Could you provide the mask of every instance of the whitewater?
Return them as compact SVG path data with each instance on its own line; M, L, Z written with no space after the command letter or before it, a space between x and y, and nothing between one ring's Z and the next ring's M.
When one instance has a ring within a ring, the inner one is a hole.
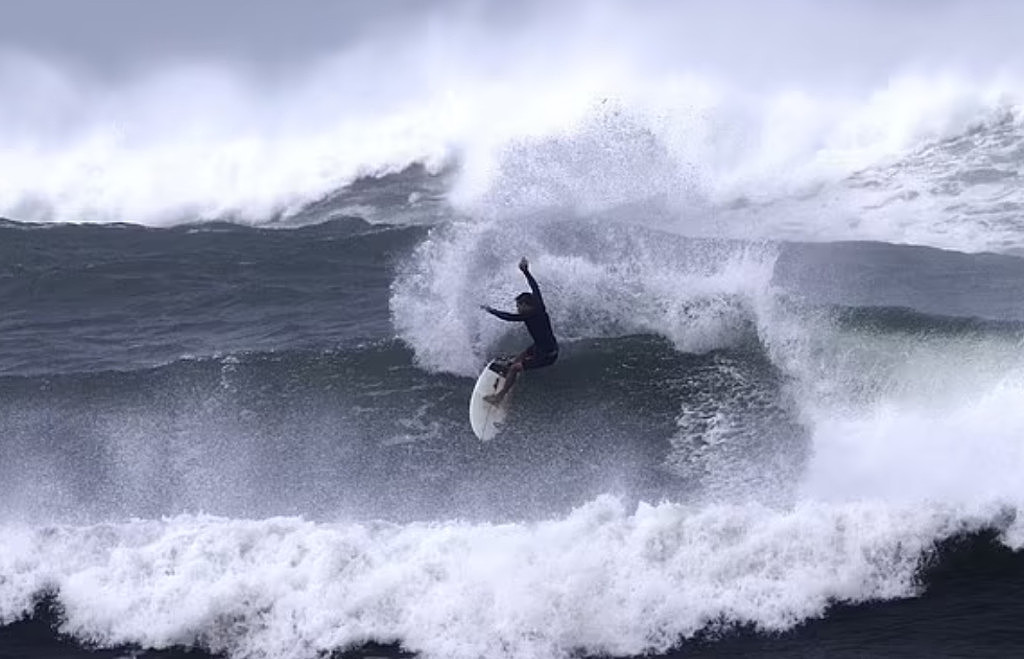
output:
M85 653L186 648L229 657L317 657L376 644L425 657L555 657L710 652L733 633L795 634L842 608L927 597L956 542L988 538L1017 562L1023 548L1024 318L1017 293L1024 282L1022 56L1016 33L1024 7L992 2L720 4L524 3L517 10L450 1L381 22L313 57L272 73L207 55L148 61L111 77L22 46L0 48L0 297L7 309L0 330L0 632L43 619L55 638ZM479 312L479 304L506 305L523 286L513 265L528 255L564 349L558 365L523 383L515 429L484 448L469 433L464 407L476 373L492 355L521 349L525 336Z
M916 3L864 8L849 2L828 9L796 1L784 12L736 1L713 9L652 2L630 10L618 3L523 5L519 20L503 32L499 9L441 3L431 17L373 32L292 72L265 75L224 62L180 58L108 80L21 50L0 50L0 88L7 99L0 116L0 214L28 221L128 221L153 224L225 218L254 223L286 218L361 176L394 172L418 162L437 172L456 165L461 171L448 198L476 213L564 205L590 210L655 199L670 205L674 222L686 231L771 238L868 239L970 249L1006 249L998 222L1018 203L1010 163L1019 148L1020 55L1004 27L1019 19L1019 8L1010 2L987 2L985 13L959 2L943 2L920 24ZM972 190L988 213L947 208L964 194L939 188L982 176ZM722 20L735 13L745 17L720 34ZM942 148L954 148L956 158L941 158ZM871 49L858 48L884 31Z

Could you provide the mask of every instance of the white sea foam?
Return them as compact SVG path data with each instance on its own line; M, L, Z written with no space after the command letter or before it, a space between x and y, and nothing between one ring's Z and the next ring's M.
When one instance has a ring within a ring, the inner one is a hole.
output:
M0 112L0 214L26 220L171 222L224 216L256 222L291 212L364 174L398 170L417 160L436 167L455 157L463 163L451 200L473 216L522 213L552 204L589 212L654 196L672 203L680 233L742 236L863 237L955 246L961 237L970 248L985 244L978 223L959 231L929 229L936 219L867 217L864 202L828 188L810 203L746 210L734 201L774 203L833 185L854 171L896 161L921 147L1018 106L1018 63L1001 44L1017 42L1009 27L1021 11L1011 3L990 5L983 16L967 3L949 2L928 14L926 32L910 7L788 3L785 10L735 2L712 8L652 2L642 8L613 2L524 7L521 22L498 24L477 12L440 6L431 22L397 28L395 34L341 44L333 55L308 63L300 73L270 81L227 61L142 67L134 78L100 83L29 54L0 53L0 91L7 100ZM987 200L1005 194L1004 186L984 193ZM879 43L880 32L899 37Z
M775 297L768 284L774 255L726 244L704 255L695 241L654 241L611 224L559 233L560 224L538 219L536 225L509 225L508 236L539 235L547 246L573 236L573 258L550 248L535 259L535 271L572 332L659 332L687 351L731 346L737 323L751 325L784 376L810 437L811 454L792 500L781 505L698 497L690 504L666 502L629 509L612 496L602 496L561 517L544 521L490 524L443 521L409 523L308 521L300 519L237 520L187 516L86 526L3 525L0 529L0 623L29 613L36 595L53 592L63 612L62 631L103 646L133 644L151 648L195 644L236 657L310 657L370 640L395 641L425 657L569 657L576 651L619 656L661 651L707 627L747 623L763 631L785 630L825 613L830 603L913 597L921 588L919 568L938 540L992 526L1008 546L1022 548L1020 469L1024 467L1021 364L1019 341L1011 335L948 332L925 336L853 326ZM429 295L434 288L466 296L503 288L489 263L506 256L471 223L437 232L397 286L399 302L421 295L439 333L472 343L475 330ZM432 352L429 343L416 351L420 361L452 359L457 352ZM595 318L576 300L608 302ZM689 259L665 260L683 246ZM504 279L518 278L509 259ZM395 313L416 315L416 306Z
M560 519L527 524L318 524L297 519L249 521L186 517L85 527L3 528L4 550L0 555L0 620L12 620L29 610L32 596L44 590L55 593L64 612L62 630L101 645L137 644L149 648L198 644L233 657L306 658L368 640L395 640L426 657L568 657L574 650L621 655L664 650L710 624L749 623L763 630L782 630L823 613L830 602L907 596L917 591L916 570L935 540L997 521L998 510L857 503L837 505L805 503L783 512L754 505L693 508L668 503L626 511L618 500L605 496Z
M953 336L901 335L858 331L836 332L822 333L816 346L817 356L801 364L799 400L814 434L814 451L803 482L803 496L816 500L846 501L875 496L893 502L932 500L951 502L1004 501L1017 505L1024 501L1024 490L1018 476L1024 465L1024 414L1019 413L1024 396L1024 362L1020 354L1020 337L984 335Z

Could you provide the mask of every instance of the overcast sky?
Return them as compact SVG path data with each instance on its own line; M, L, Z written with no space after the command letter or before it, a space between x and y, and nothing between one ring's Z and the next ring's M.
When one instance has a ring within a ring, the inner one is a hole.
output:
M587 19L606 17L601 29L591 35L588 45L598 53L617 41L630 51L646 51L654 61L674 62L708 60L759 70L764 62L777 62L773 72L810 68L840 73L854 66L889 71L892 62L941 59L984 65L1019 60L1022 49L1018 27L1024 23L1024 0L549 0L117 0L0 0L0 53L12 50L105 78L136 74L163 63L214 62L245 66L265 75L276 76L292 72L308 61L337 53L358 39L379 42L389 36L399 39L433 20L448 27L474 25L488 35L472 54L504 56L510 49L490 36L514 32L517 26L528 26L537 44L570 42L587 31Z
M409 0L3 0L0 4L0 48L76 65L100 75L124 73L159 61L223 59L228 62L266 67L286 66L336 51L353 39L394 30L412 22L423 21L428 13L453 3L446 0L417 1Z

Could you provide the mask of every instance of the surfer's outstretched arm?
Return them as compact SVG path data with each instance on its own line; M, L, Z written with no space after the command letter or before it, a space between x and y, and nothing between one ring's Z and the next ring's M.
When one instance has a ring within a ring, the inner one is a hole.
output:
M527 316L521 314L513 313L495 309L491 307L483 305L481 308L498 318L502 320L513 322L520 322L526 320Z

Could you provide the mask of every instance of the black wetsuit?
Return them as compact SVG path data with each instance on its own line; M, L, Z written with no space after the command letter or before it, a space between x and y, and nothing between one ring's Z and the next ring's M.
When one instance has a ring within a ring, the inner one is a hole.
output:
M505 321L524 322L533 340L534 344L522 354L523 369L534 369L552 365L558 358L558 345L552 330L551 323L538 286L532 275L527 270L524 274L530 286L534 301L532 312L525 314L511 313L486 307L486 311Z

